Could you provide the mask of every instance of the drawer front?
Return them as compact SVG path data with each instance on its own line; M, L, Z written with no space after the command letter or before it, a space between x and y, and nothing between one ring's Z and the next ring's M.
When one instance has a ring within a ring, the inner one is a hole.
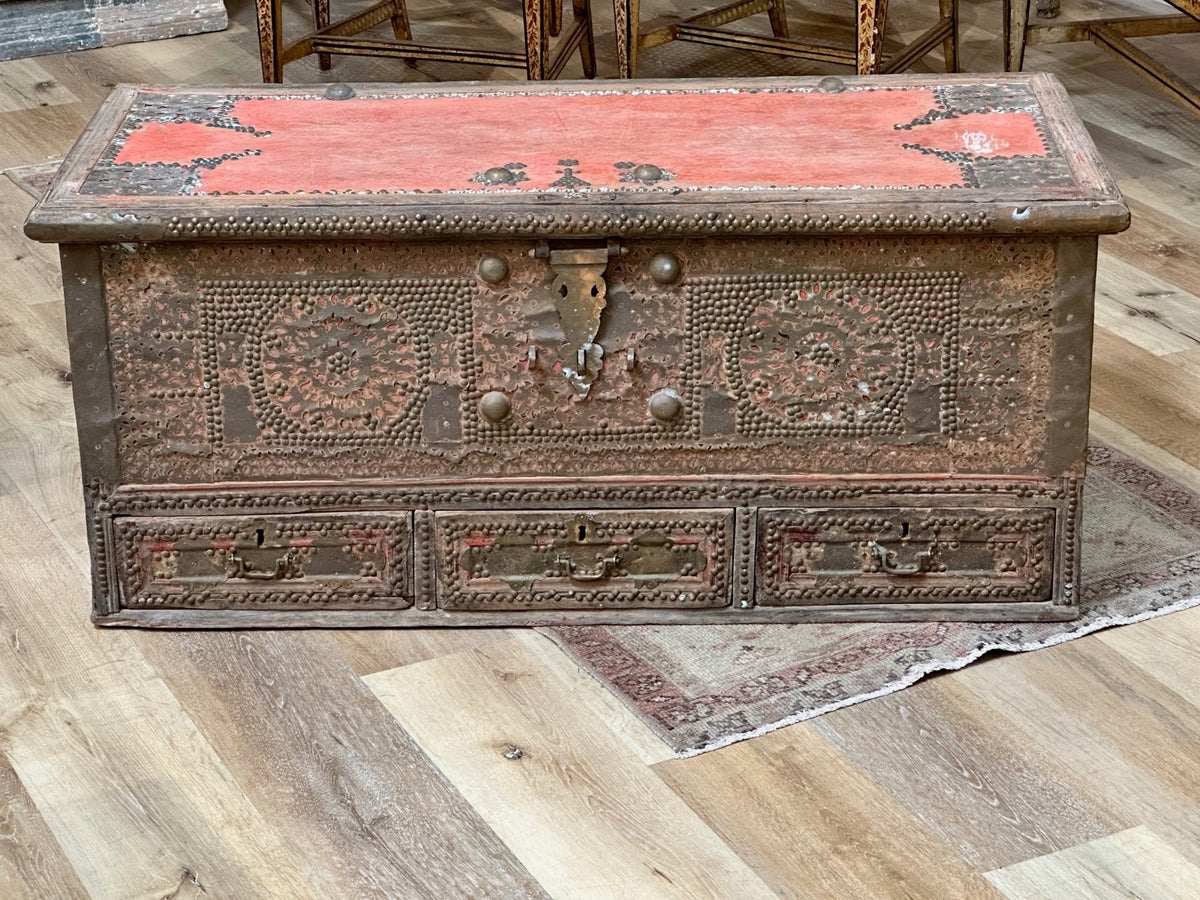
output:
M1046 508L877 508L869 509L772 509L759 512L757 605L770 606L900 603L1050 602L1053 583L1054 510Z
M708 608L730 605L729 565L733 534L732 509L680 511L642 510L631 512L601 511L542 511L517 513L447 512L436 515L439 608L462 610Z
M114 522L123 606L144 608L283 609L312 609L401 608L410 606L411 513L366 516L314 515L275 516L258 518L224 517L116 518Z

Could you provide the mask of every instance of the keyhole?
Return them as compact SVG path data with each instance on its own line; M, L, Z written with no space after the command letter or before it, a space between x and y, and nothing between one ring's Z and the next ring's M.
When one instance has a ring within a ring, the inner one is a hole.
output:
M565 298L569 295L569 290L568 285L564 284L560 285L559 292L561 297Z
M582 542L586 539L587 533L587 525L581 524L577 526L578 541Z
M256 532L256 544L258 547L262 547L264 543L265 539L264 529L258 529Z
M901 523L901 536L906 538L909 534L909 522L905 521Z

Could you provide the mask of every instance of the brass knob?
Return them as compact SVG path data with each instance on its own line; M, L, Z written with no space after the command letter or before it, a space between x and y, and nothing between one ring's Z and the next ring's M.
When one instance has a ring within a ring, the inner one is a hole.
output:
M657 166L649 164L643 164L635 167L632 174L635 179L646 184L651 184L656 182L662 180L664 172Z
M495 423L501 422L508 417L511 411L511 402L507 395L499 391L489 391L480 398L479 405L480 413L488 420Z
M513 183L515 179L515 175L510 169L503 167L493 167L486 170L483 174L484 180L490 184L509 184Z
M828 76L821 79L818 83L817 90L823 93L840 93L844 91L846 87L844 82L839 78L835 76Z
M480 277L484 282L494 285L504 281L510 271L505 257L490 255L482 258L477 267L477 271Z
M677 419L683 411L683 401L678 393L670 389L663 389L656 391L648 400L648 411L653 418L662 423L668 423Z
M675 283L681 277L682 267L679 258L672 253L662 252L652 257L648 264L648 271L652 278L660 284L667 285Z
M343 100L352 98L355 94L354 90L350 85L343 83L336 83L329 85L325 92L325 98L332 100Z

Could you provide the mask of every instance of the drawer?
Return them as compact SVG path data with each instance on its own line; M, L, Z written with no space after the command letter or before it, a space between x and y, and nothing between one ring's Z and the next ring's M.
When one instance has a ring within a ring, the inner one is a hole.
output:
M439 608L455 610L710 608L730 605L729 565L733 534L733 511L728 509L694 510L480 512L441 512L435 517Z
M190 607L221 609L306 609L403 608L411 605L410 568L412 536L411 512L361 515L309 514L261 517L124 517L113 520L123 606L159 608Z
M899 603L1048 602L1052 595L1055 510L1048 508L896 508L769 509L760 511L758 533L758 606L781 606Z

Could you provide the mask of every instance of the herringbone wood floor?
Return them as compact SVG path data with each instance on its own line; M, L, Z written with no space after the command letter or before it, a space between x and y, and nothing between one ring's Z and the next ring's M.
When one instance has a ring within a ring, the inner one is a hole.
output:
M192 897L623 897L1196 897L1200 885L1200 609L1089 637L1058 648L986 661L894 695L691 760L677 761L637 721L538 635L513 631L191 634L92 630L87 620L87 578L59 274L54 249L25 241L19 228L32 200L0 178L0 697L0 897ZM1135 211L1132 230L1101 243L1093 425L1096 435L1200 488L1200 123L1089 45L1031 50L1028 64L1061 75ZM256 82L258 74L252 12L247 0L230 0L234 25L225 33L0 64L0 168L63 156L113 82ZM830 70L673 45L645 53L643 75ZM516 77L474 68L344 60L323 76L310 59L288 68L288 81ZM499 27L516 33L518 13L432 0L411 5L416 28L454 38ZM999 3L964 0L964 68L994 71L1000 60ZM845 2L791 8L794 27L827 40L850 36ZM1193 81L1200 81L1200 37L1146 42ZM914 35L931 22L933 3L895 0L895 30ZM602 75L614 71L607 9L600 7Z

